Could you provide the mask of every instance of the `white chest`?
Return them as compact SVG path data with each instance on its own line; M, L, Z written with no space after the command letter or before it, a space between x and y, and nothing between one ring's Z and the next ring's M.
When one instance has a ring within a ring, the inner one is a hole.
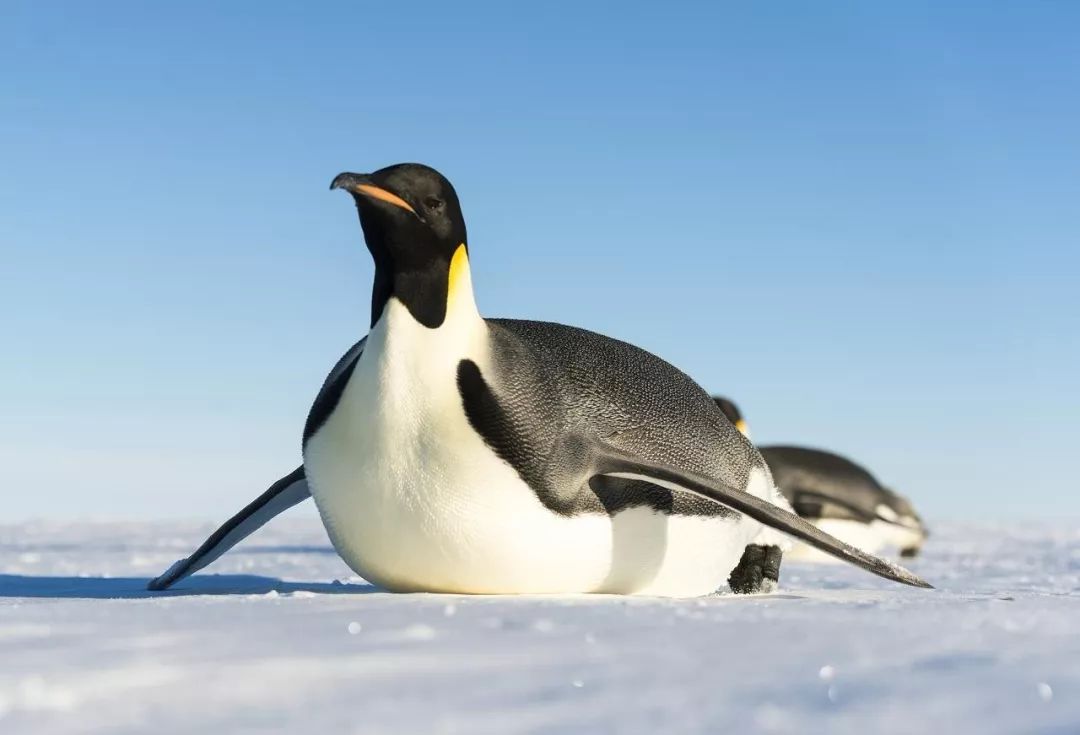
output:
M362 576L390 589L477 592L509 591L523 586L564 587L567 580L545 580L538 567L551 567L552 557L586 551L578 543L552 548L551 539L565 535L565 520L549 512L510 466L496 456L467 422L457 385L457 366L468 357L482 367L488 363L485 325L481 319L451 318L435 331L416 323L401 304L391 300L380 322L373 329L336 408L305 448L305 465L311 490L333 544L345 561ZM581 535L599 549L598 528ZM585 588L595 580L582 579L574 583ZM603 569L596 568L590 576L603 578ZM582 525L597 525L604 520L597 518Z

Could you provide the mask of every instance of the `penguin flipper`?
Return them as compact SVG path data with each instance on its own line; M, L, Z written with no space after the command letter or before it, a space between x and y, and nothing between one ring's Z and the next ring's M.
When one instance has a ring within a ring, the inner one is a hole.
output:
M150 581L147 588L153 591L165 590L180 580L207 566L234 546L280 513L310 497L310 493L306 479L304 467L301 466L273 484L270 488L222 525L190 556L175 563L160 576Z
M779 530L833 556L890 580L917 587L932 588L930 584L906 569L849 545L824 532L798 516L750 494L700 474L641 459L605 444L596 448L596 467L600 474L627 479L646 481L676 492L690 492L736 510L768 526Z

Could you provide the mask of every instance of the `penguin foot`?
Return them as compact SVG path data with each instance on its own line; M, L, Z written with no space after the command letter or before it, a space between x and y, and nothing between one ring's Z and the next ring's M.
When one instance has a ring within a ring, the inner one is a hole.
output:
M921 551L921 547L908 547L900 550L900 554L901 558L910 559L917 557Z
M728 583L733 593L740 594L748 594L772 592L777 588L782 554L780 547L776 545L766 545L752 544L747 546L738 565L729 576Z

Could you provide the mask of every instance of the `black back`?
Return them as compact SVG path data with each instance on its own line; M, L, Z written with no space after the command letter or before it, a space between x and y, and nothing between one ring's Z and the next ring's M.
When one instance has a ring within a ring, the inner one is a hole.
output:
M877 517L876 506L883 504L893 507L896 496L884 488L869 471L849 459L827 451L793 446L760 446L761 454L772 471L774 481L799 515L810 518L832 518L856 520L868 522Z
M567 445L568 437L605 443L644 459L690 470L737 488L745 488L752 468L765 466L755 449L725 418L707 393L690 378L659 357L630 344L578 328L553 323L510 319L489 319L495 369L483 376L504 415L469 415L484 439L526 479L548 507L559 513L614 512L630 506L646 505L663 512L693 515L730 515L733 511L688 493L676 493L642 481L603 477L580 483L564 477L535 475L536 470L559 473L574 465L565 460L581 448ZM459 381L468 410L471 392L477 389L476 377L459 373ZM573 495L560 494L559 488L581 488Z

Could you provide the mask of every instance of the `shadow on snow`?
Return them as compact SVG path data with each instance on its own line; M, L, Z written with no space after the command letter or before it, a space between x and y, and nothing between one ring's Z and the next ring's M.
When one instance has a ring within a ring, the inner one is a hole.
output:
M271 577L252 575L197 575L183 580L169 590L153 592L146 589L150 578L132 577L88 577L32 576L0 574L0 598L106 599L142 599L210 595L255 595L275 592L282 594L305 592L320 594L366 594L381 591L371 585L334 582L291 582Z

